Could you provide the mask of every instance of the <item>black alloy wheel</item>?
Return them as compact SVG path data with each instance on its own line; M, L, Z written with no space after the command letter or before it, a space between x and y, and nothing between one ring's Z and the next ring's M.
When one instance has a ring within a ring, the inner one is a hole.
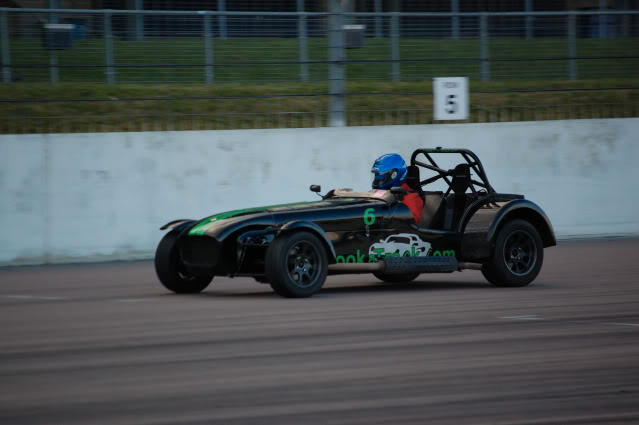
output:
M266 275L271 286L277 294L286 297L298 298L311 296L321 289L327 276L328 264L326 253L323 244L315 235L307 232L297 232L280 236L273 241L267 250L265 267Z
M482 274L492 284L499 287L519 287L528 285L536 278L540 271L543 263L543 242L536 228L526 220L514 220L505 224L500 230L495 241L493 256L482 268Z
M504 246L503 257L507 268L515 275L520 276L524 276L530 272L535 265L537 252L536 252L534 239L526 230L516 230L508 236Z
M313 284L319 272L319 265L320 263L319 254L313 245L308 241L302 240L297 242L288 250L287 257L287 265L289 278L300 288L307 288Z

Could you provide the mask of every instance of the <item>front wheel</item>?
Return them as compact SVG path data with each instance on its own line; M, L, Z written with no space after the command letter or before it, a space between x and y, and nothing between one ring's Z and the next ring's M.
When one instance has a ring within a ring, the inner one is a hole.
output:
M200 277L191 275L185 270L180 261L177 243L178 231L173 230L166 234L160 242L157 248L155 256L155 269L158 277L163 286L175 293L199 293L209 285L214 276L206 277Z
M537 276L541 269L543 261L543 242L536 228L524 220L514 220L505 224L497 236L494 249L493 256L482 268L482 274L492 285L500 287L521 287L530 284Z
M421 273L409 273L393 274L373 273L375 277L384 282L393 283L410 282L416 279Z
M307 232L297 232L279 236L272 242L267 251L265 260L265 272L270 285L276 293L284 297L295 298L310 297L322 288L326 278L328 269L327 256L323 245L317 237Z

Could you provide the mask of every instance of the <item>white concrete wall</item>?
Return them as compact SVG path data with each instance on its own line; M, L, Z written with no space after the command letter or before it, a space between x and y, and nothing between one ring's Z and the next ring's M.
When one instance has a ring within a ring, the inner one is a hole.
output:
M309 184L321 184L323 188L346 187L367 191L371 181L370 166L381 153L398 152L406 157L417 147L466 147L477 152L484 164L492 184L500 192L522 193L546 210L559 237L639 235L639 119L615 119L476 124L269 130L79 134L0 136L0 265L111 259L149 258L162 234L157 227L175 218L197 218L226 210L284 202L317 199L308 189Z

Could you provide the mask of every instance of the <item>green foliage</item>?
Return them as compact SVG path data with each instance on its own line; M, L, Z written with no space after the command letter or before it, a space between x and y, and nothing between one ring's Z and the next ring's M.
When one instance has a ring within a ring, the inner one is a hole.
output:
M120 131L299 127L327 126L328 88L326 83L244 84L116 84L112 85L87 83L21 84L0 85L0 133ZM471 83L471 122L634 116L639 115L639 90L624 89L608 90L591 90L612 87L630 87L637 84L635 79L607 79L609 80L545 81ZM423 124L432 122L432 86L430 81L397 83L359 80L348 83L346 100L348 125ZM7 102L18 99L39 101L31 102ZM552 91L567 88L579 89L575 91Z
M204 43L201 39L161 40L149 39L141 42L117 40L113 43L116 80L120 83L201 83L205 81L204 60ZM244 82L259 83L300 81L299 44L297 39L243 39L213 40L214 77L216 82ZM566 38L548 38L539 39L493 38L489 40L490 80L565 80L568 76L568 46ZM467 76L474 80L480 79L479 44L478 39L447 40L401 38L400 43L401 79L407 81L427 81L436 76ZM639 43L636 38L618 38L614 39L578 39L576 47L579 58L612 57L626 57L626 59L576 59L577 75L579 79L624 78L632 76L639 67L639 55ZM77 40L74 48L56 52L61 82L105 82L104 42L100 40ZM366 39L365 48L346 50L346 59L353 62L346 65L347 80L391 80L391 44L388 38ZM49 51L43 50L39 41L11 41L10 48L14 76L28 83L49 81ZM308 43L309 69L309 81L326 81L328 74L328 44L325 38L309 38Z

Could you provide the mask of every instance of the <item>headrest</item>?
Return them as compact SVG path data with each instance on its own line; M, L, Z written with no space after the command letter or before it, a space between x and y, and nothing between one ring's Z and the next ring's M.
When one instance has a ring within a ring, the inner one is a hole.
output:
M459 164L454 168L453 173L453 177L451 183L451 189L454 193L459 194L464 194L469 187L471 183L470 164Z
M420 177L419 168L414 165L408 165L407 168L407 172L406 183L411 189L419 191L421 190Z

